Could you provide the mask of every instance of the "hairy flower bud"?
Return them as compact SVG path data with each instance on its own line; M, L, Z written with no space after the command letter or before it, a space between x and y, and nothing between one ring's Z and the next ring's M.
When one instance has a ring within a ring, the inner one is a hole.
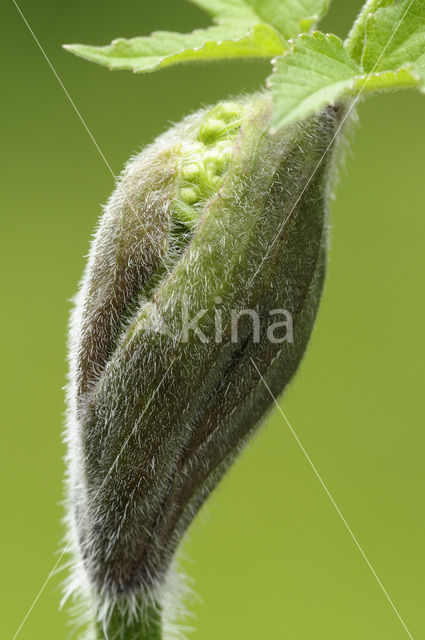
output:
M77 562L99 613L116 631L121 615L137 616L139 602L161 599L160 590L167 577L175 550L191 520L258 424L272 400L259 371L273 394L278 395L291 379L305 351L319 303L325 269L327 210L335 134L342 118L339 108L328 108L316 117L278 133L270 134L271 105L268 95L261 94L218 104L184 119L129 162L99 224L74 312L71 336L71 383L69 389L69 467L70 525L74 536ZM276 325L277 316L285 319Z

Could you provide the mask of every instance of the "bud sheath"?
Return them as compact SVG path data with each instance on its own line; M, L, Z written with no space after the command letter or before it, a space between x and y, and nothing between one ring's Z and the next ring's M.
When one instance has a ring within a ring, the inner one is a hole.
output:
M91 252L72 323L69 440L70 525L74 534L77 562L95 605L102 634L120 638L130 623L141 629L144 612L161 601L176 549L190 521L257 426L271 403L271 396L258 374L259 370L276 397L292 378L304 353L315 320L325 273L327 212L336 133L342 116L339 108L329 108L309 120L272 135L270 131L271 107L268 95L262 94L216 105L186 118L130 162L102 218ZM291 318L291 339L276 341L270 327L270 313L277 311ZM182 320L185 315L199 319L189 332ZM258 330L253 338L253 318L259 318ZM139 640L157 637L146 632ZM234 341L235 323L239 333Z

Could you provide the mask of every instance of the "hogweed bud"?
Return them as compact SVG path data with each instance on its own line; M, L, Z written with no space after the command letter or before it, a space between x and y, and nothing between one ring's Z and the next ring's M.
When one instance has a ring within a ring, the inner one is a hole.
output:
M98 622L98 637L147 640L160 637L158 621L176 549L193 517L248 439L271 403L270 394L259 376L259 371L275 396L283 390L295 372L309 340L321 294L325 270L328 205L335 133L342 119L341 109L332 107L298 125L270 134L271 103L267 94L258 94L207 108L184 119L129 162L107 206L94 239L72 320L71 343L71 383L69 389L69 465L70 527L74 537L78 588L94 601Z
M188 33L154 32L150 37L120 38L106 46L72 45L67 48L78 55L112 68L144 72L191 61L258 58L271 60L274 69L266 84L271 92L220 103L182 120L128 164L107 206L93 243L72 321L69 399L69 525L75 545L75 590L93 603L97 639L158 640L169 608L166 600L174 554L189 523L256 427L275 396L285 388L299 365L314 323L325 273L327 212L332 167L341 128L361 96L398 88L425 88L423 41L425 34L424 0L367 0L346 41L314 29L328 8L328 0L224 2L193 0L215 20L213 26Z

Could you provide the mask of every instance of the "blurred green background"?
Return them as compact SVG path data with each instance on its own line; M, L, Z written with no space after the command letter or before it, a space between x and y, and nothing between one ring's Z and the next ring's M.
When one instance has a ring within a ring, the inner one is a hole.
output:
M425 637L424 390L424 235L425 98L413 93L376 98L360 107L360 122L333 209L333 225L329 275L319 318L307 357L281 404L416 640ZM0 636L11 640L56 560L62 528L63 425L67 319L95 223L114 181L10 0L2 8L3 83L2 108L2 154L1 272L2 276L1 351L2 430L0 566L2 572ZM274 411L267 423L203 511L183 548L184 564L198 597L190 606L195 615L193 639L402 640L407 635L278 412ZM21 0L20 6L116 174L129 156L188 111L232 93L259 88L268 70L268 64L244 63L176 68L145 76L109 71L73 57L60 49L63 42L108 43L113 37L146 34L155 29L186 30L209 23L203 12L182 0L160 0L156 2ZM66 639L72 635L67 612L58 612L62 571L50 580L18 636L22 640ZM323 28L344 36L362 0L335 0Z

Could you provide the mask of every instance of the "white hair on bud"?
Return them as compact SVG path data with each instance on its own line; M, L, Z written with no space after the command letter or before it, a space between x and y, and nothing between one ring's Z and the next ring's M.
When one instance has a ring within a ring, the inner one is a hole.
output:
M185 614L182 602L191 590L176 568L175 552L190 522L259 423L270 404L270 395L250 363L253 357L273 393L278 395L295 373L311 333L323 285L331 157L307 180L331 140L341 116L336 107L305 122L270 136L271 101L262 93L203 109L177 124L129 161L103 213L91 245L87 264L70 322L67 446L67 521L73 565L63 599L90 604L106 638L110 618L118 612L123 626L142 620L158 607L162 613L167 638L182 638L185 630L176 623ZM295 345L250 344L247 324L243 324L240 342L217 344L182 341L180 308L184 297L192 314L205 307L210 327L217 295L224 315L241 308L259 308L262 312L285 305L294 310ZM167 321L170 335L145 329L158 326L156 312ZM199 162L202 181L192 166Z

